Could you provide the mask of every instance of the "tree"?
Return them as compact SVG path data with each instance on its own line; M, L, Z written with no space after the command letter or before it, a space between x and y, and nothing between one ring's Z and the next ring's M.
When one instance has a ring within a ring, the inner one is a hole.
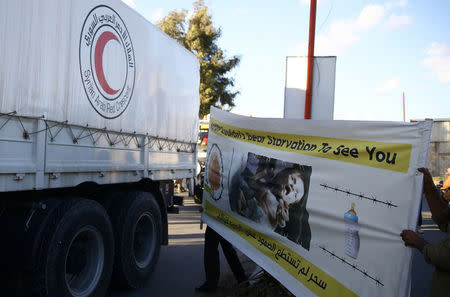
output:
M200 63L200 109L199 116L202 117L208 114L211 106L215 106L224 109L230 110L235 106L234 101L239 92L230 90L234 85L234 79L227 74L240 63L240 59L237 55L227 59L222 49L216 44L221 35L221 29L216 29L212 23L212 18L202 0L197 0L194 4L194 12L192 16L188 17L188 11L184 10L171 12L156 25L164 32L176 40L182 45L195 54Z

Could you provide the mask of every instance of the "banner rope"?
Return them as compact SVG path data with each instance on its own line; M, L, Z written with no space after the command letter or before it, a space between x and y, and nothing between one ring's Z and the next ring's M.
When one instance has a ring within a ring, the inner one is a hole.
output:
M14 117L19 122L22 132L22 137L28 140L31 135L36 135L41 133L48 132L51 142L55 141L57 137L63 130L67 130L74 144L77 144L80 139L90 138L94 146L98 144L100 139L104 137L111 147L122 143L127 148L133 140L138 149L146 146L151 150L157 150L167 152L173 152L194 153L196 149L197 143L182 140L165 138L157 136L148 135L148 133L144 135L140 135L135 132L131 133L123 132L123 130L117 131L108 130L106 127L102 129L98 128L92 128L88 124L84 126L72 124L69 124L67 120L62 122L46 120L44 115L40 117L22 116L18 115L16 111L6 113L0 113L0 118L6 118L0 125L0 130L4 129L7 125ZM43 120L45 124L45 128L30 133L27 129L24 120ZM144 137L144 144L138 139ZM77 131L79 129L82 131Z

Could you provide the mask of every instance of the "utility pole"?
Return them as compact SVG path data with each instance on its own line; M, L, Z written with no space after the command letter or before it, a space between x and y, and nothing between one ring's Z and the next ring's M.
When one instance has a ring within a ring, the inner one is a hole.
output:
M403 104L403 122L405 122L405 94L406 93L402 92Z
M310 13L309 39L308 50L308 55L307 78L307 82L305 100L305 110L304 119L311 119L312 92L313 81L314 63L314 52L315 34L316 18L316 14L317 0L311 0Z

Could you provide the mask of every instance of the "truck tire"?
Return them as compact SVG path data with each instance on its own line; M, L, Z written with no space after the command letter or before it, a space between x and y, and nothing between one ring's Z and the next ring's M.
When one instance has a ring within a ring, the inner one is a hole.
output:
M113 225L116 249L113 275L114 283L123 288L138 288L143 287L148 280L154 269L158 260L162 238L162 222L160 210L157 202L152 194L148 192L130 191L113 198L110 215Z
M46 228L41 244L40 257L38 264L38 271L32 279L32 296L63 297L95 297L105 296L111 278L114 256L114 244L112 226L105 209L98 203L94 201L80 198L74 198L64 203L59 207Z

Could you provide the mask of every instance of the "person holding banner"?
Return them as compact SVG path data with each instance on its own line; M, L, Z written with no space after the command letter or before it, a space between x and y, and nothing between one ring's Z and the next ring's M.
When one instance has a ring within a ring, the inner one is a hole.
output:
M423 190L432 214L432 218L439 226L442 231L448 234L441 242L433 244L429 243L424 239L411 230L403 230L401 236L406 246L410 246L418 249L423 254L426 262L436 267L431 280L429 297L448 297L450 294L450 210L448 204L441 198L441 194L434 184L431 175L426 167L418 170L423 174Z
M216 291L220 275L220 262L218 248L219 242L226 259L238 283L244 282L248 279L243 268L236 251L231 244L211 228L208 225L205 232L204 261L204 265L206 276L206 281L200 286L196 288L196 291L203 292L211 292Z
M441 189L444 190L449 189L450 187L450 168L447 168L447 171L444 177L443 184L443 185Z

